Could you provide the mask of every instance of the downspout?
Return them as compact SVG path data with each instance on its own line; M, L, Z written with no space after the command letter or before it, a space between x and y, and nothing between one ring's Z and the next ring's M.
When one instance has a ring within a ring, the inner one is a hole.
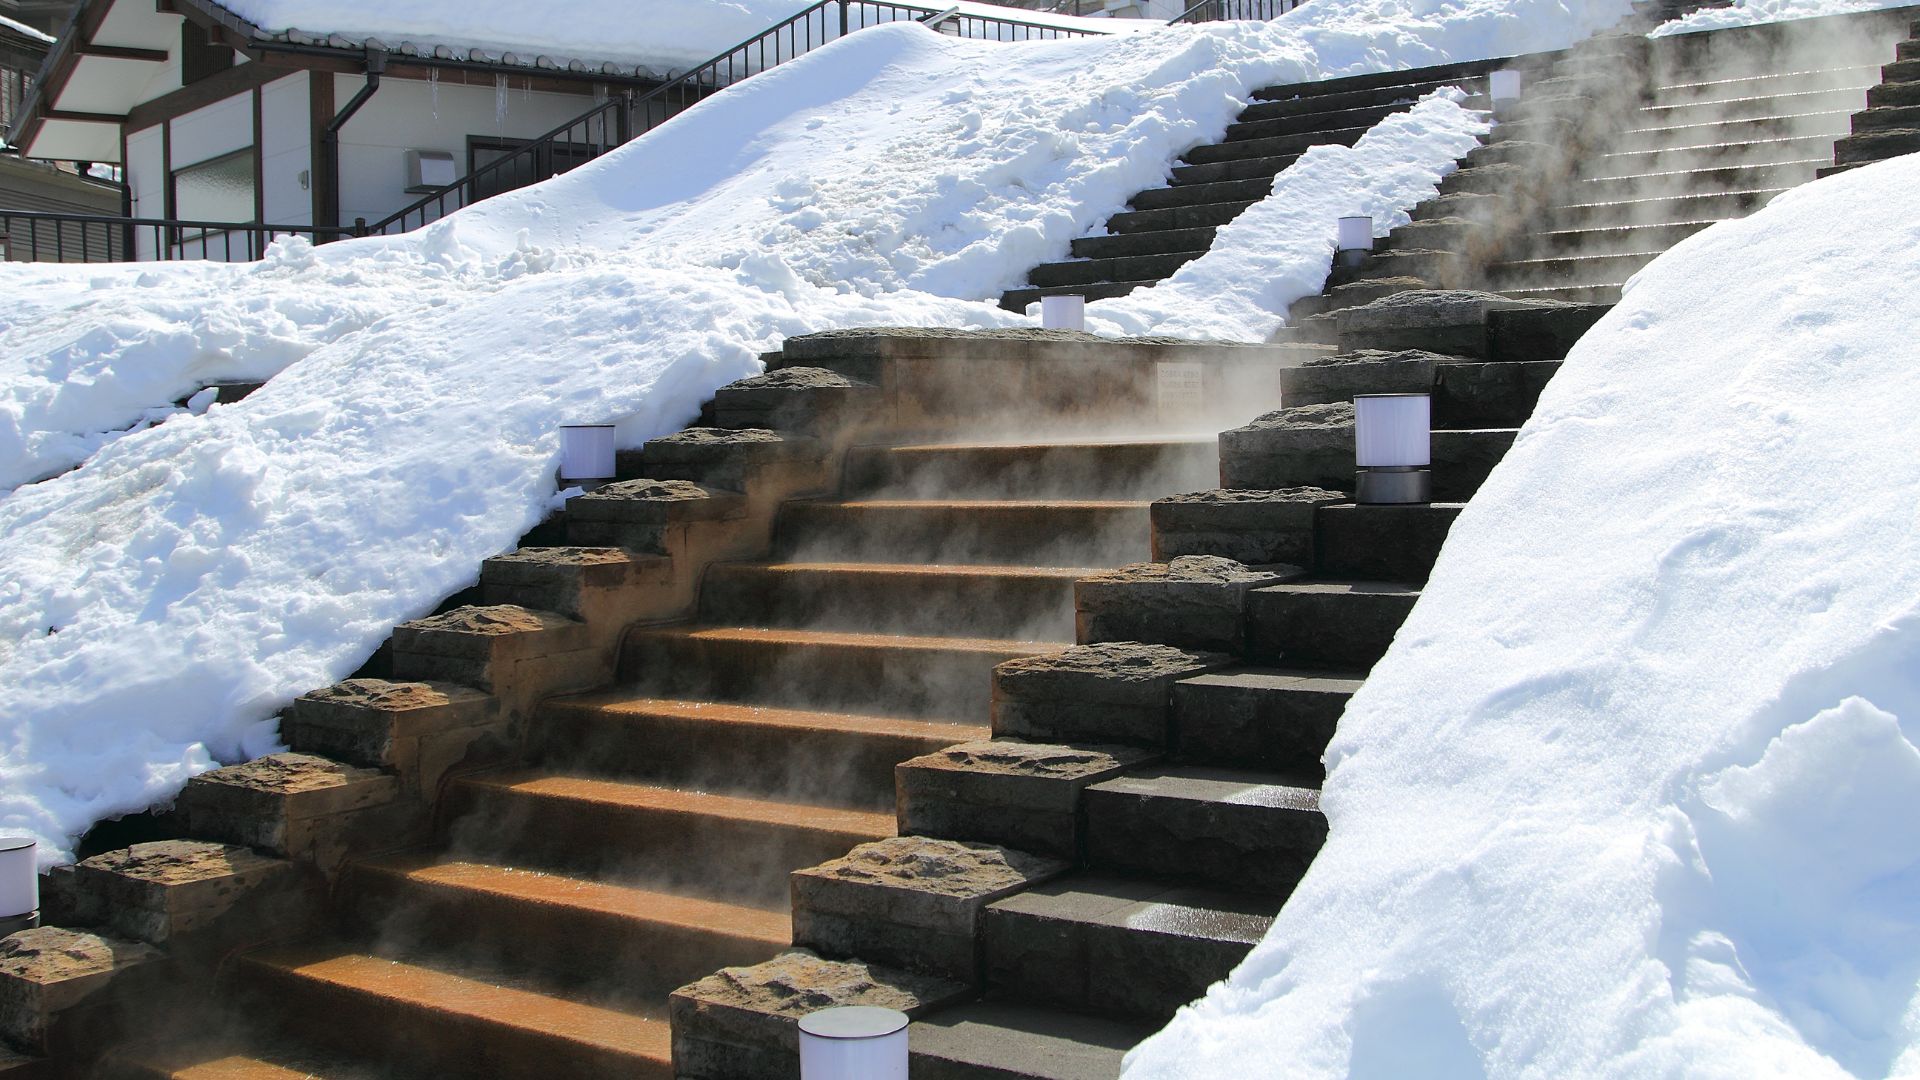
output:
M368 49L366 55L366 83L325 127L320 142L320 159L315 170L316 179L323 185L322 214L321 226L340 226L339 133L361 107L378 91L388 55L384 50Z

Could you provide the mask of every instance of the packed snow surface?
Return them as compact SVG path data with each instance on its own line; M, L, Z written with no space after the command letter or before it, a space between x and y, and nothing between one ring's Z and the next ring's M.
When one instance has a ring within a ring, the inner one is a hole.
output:
M617 422L623 446L679 428L718 385L759 370L757 356L792 334L861 325L1031 326L990 300L1100 225L1193 144L1218 138L1255 87L1563 46L1620 19L1627 0L1318 0L1274 23L1185 27L1075 41L1002 44L952 39L909 24L868 29L717 95L624 149L544 184L480 204L414 234L313 247L285 241L263 262L244 266L0 267L0 491L0 547L0 829L32 831L51 861L95 821L168 799L193 772L275 747L274 713L297 694L348 676L397 623L428 612L548 511L561 423ZM1352 149L1307 155L1303 172L1192 272L1090 321L1107 332L1168 327L1222 339L1261 340L1293 297L1319 289L1328 265L1335 208L1369 206L1387 222L1426 195L1483 120L1441 94ZM1285 286L1219 288L1214 319L1195 317L1207 288L1171 305L1153 298L1208 276L1268 275ZM170 407L211 381L274 378L236 405Z
M1914 6L1915 0L1735 0L1730 6L1702 9L1656 27L1648 36L1657 37L1817 17Z
M1920 155L1828 178L1778 197L1758 214L1698 233L1638 274L1619 305L1575 347L1509 454L1457 521L1418 606L1348 708L1330 750L1323 801L1331 837L1265 939L1232 978L1132 1054L1127 1077L1263 1076L1322 1077L1884 1077L1920 1075L1920 527L1919 365Z

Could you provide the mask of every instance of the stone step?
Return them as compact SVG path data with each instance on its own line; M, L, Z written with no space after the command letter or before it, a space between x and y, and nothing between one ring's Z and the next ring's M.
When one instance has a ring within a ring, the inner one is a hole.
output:
M1880 81L1884 83L1899 83L1920 81L1920 59L1902 59L1882 67L1880 71Z
M1348 409L1342 422L1309 417L1298 421L1302 428L1315 429L1311 441L1297 437L1285 426L1268 426L1266 419L1223 433L1223 487L1238 490L1269 491L1300 487L1324 488L1333 491L1352 491L1355 483L1351 413ZM1430 436L1432 497L1444 501L1464 501L1472 496L1511 446L1516 429L1486 428L1482 429L1435 429Z
M914 1021L909 1029L912 1076L919 1080L1111 1080L1118 1075L1125 1053L1152 1033L1152 1025L1041 1007L1030 1002L986 1000L949 1007Z
M1266 768L1309 778L1323 773L1322 756L1348 700L1361 684L1362 674L1330 674L1301 669L1246 667L1205 674L1182 680L1173 687L1171 759L1176 763Z
M1627 226L1649 221L1714 221L1740 217L1757 211L1785 188L1758 189L1596 202L1569 202L1548 207L1544 215L1557 226L1573 229Z
M1171 170L1171 184L1176 187L1206 185L1212 185L1230 181L1265 181L1269 182L1299 158L1299 152L1177 166Z
M1007 660L1057 651L1058 644L971 637L933 637L754 627L682 625L634 629L625 639L620 662L621 679L658 696L978 723L987 714L993 666Z
M352 864L339 887L347 911L364 926L378 927L381 940L407 942L409 950L459 956L464 964L492 970L530 973L557 986L578 986L587 991L616 989L623 998L664 1001L668 992L723 967L761 963L789 945L790 917L785 905L751 906L616 883L441 855L401 855Z
M1449 431L1517 429L1531 416L1542 390L1559 369L1559 361L1480 361L1416 351L1351 353L1292 369L1283 376L1283 400L1289 407L1350 402L1356 395L1388 393L1431 393L1433 421L1438 429Z
M1610 147L1616 151L1653 150L1684 146L1713 145L1838 135L1847 130L1852 113L1859 110L1857 107L1801 113L1765 115L1732 119L1703 120L1636 127L1621 133Z
M1673 146L1655 150L1637 150L1605 153L1589 160L1582 179L1609 179L1657 173L1760 167L1830 157L1833 142L1847 133L1843 126L1832 132L1786 138Z
M245 955L237 963L236 978L255 993L259 1006L272 1009L290 1030L319 1045L419 1075L515 1078L672 1077L669 1029L664 1014L588 1004L500 981L490 974L460 974L419 963L385 958L343 946L318 943L270 949Z
M1375 505L1344 503L1316 507L1316 574L1327 578L1424 582L1429 575L1453 523L1465 503L1434 503L1403 505Z
M871 561L1044 566L1115 566L1147 557L1147 502L1132 500L870 500L850 501L795 501L784 506L777 524L776 551L782 559L816 561Z
M1198 146L1186 152L1181 161L1195 165L1253 159L1265 159L1296 156L1315 146L1326 145L1352 146L1367 132L1368 125L1297 133L1235 138L1231 135L1223 142Z
M1528 233L1511 241L1505 251L1506 261L1528 258L1539 259L1586 258L1667 250L1688 237L1717 223L1718 219L1655 222L1622 226L1546 228ZM1561 225L1555 214L1544 223L1550 226Z
M1636 121L1650 128L1745 119L1755 117L1836 111L1846 112L1859 109L1864 99L1862 89L1855 85L1835 88L1798 90L1785 93L1765 94L1702 102L1647 105L1636 116Z
M1029 272L1029 284L1042 288L1058 286L1145 280L1156 281L1169 277L1182 266L1206 253L1203 247L1180 252L1069 261L1039 264Z
M1881 72L1872 66L1842 66L1830 68L1800 68L1795 70L1748 74L1715 79L1678 79L1655 86L1651 103L1656 106L1696 104L1839 89L1863 89L1881 80Z
M1311 93L1311 84L1254 91L1252 104L1239 115L1236 121L1244 123L1257 121L1394 105L1410 105L1426 94L1443 86L1467 84L1477 86L1481 81L1474 78L1446 78L1437 76L1419 81L1397 81L1387 85L1347 90L1323 90Z
M1282 659L1289 665L1349 672L1368 670L1384 653L1421 593L1417 586L1405 583L1353 581L1310 581L1262 588L1249 594L1248 607L1255 656Z
M1566 256L1510 260L1492 263L1485 268L1486 278L1496 290L1506 292L1518 288L1538 288L1594 285L1623 282L1663 253L1663 248L1642 251L1590 256Z
M1868 163L1913 153L1920 152L1920 127L1880 129L1847 136L1836 144L1834 160L1836 165Z
M1250 200L1228 201L1124 212L1107 219L1107 228L1112 233L1150 232L1177 229L1215 228L1228 224L1253 204Z
M766 906L781 903L790 871L838 857L855 845L894 834L893 814L678 788L527 769L464 777L449 788L452 848L463 855L521 866L620 880L662 890Z
M1139 288L1149 287L1157 283L1157 279L1146 281L1112 282L1013 289L1004 294L999 302L1001 307L1011 311L1025 313L1030 306L1037 304L1042 297L1054 295L1081 295L1089 301L1124 296Z
M182 1039L157 1042L148 1041L113 1047L87 1074L95 1080L365 1080L364 1065L339 1056L305 1052L280 1039L270 1048L253 1044L267 1040L226 1039L188 1036ZM0 1068L0 1077L15 1080L15 1075ZM22 1074L17 1080L38 1080ZM44 1075L50 1080L55 1074L50 1070Z
M702 790L739 790L769 792L812 804L887 810L894 804L894 766L899 762L962 741L987 737L986 723L966 724L716 702L652 698L621 689L550 700L540 707L538 752L544 764L558 770L653 781Z
M1909 40L1896 43L1896 59L1902 61L1909 61L1920 60L1920 40Z
M1072 604L1073 582L1098 570L1092 568L850 563L784 563L776 564L721 564L710 567L701 587L701 619L713 623L924 635L951 634L962 628L980 637L1072 643L1074 634Z
M1137 211L1255 201L1263 199L1270 193L1275 173L1247 180L1237 180L1150 189L1137 194L1129 200L1128 206Z
M1227 139L1263 138L1323 131L1370 127L1386 117L1410 107L1410 103L1385 103L1342 109L1275 116L1265 119L1238 120L1227 128ZM1262 103L1251 107L1245 112L1250 113L1269 107Z
M1010 998L1110 1016L1161 1022L1228 974L1263 936L1279 906L1279 899L1107 874L1086 873L1064 877L989 905L984 918L985 961L989 983Z
M1869 108L1920 105L1920 81L1883 83L1870 87L1867 91L1867 103Z
M1495 290L1503 295L1519 299L1541 299L1580 304L1616 304L1621 298L1624 282L1575 286L1528 288L1502 288Z
M1326 823L1319 806L1317 780L1207 765L1163 765L1143 768L1088 787L1083 797L1088 865L1100 869L1189 880L1282 898L1291 891L1326 839Z
M931 444L884 447L856 447L849 451L843 469L843 487L849 495L885 498L1149 498L1214 482L1218 474L1217 440L1210 435L1179 438Z
M1159 231L1138 231L1082 238L1072 241L1070 254L1077 259L1096 259L1160 255L1207 250L1211 248L1216 230L1212 228L1184 228Z
M1920 128L1920 105L1882 107L1863 110L1851 117L1852 131L1857 134L1897 128Z

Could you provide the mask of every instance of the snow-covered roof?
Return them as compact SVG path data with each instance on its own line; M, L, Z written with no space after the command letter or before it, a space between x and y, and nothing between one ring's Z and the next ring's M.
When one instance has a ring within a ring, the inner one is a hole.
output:
M34 28L4 16L0 16L0 30L15 33L46 45L54 44L55 38Z

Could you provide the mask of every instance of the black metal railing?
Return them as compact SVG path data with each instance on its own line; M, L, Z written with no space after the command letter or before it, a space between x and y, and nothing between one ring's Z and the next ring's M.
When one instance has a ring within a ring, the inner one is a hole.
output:
M1306 0L1201 0L1168 23L1172 24L1229 21L1264 21L1276 18L1300 6Z
M248 261L260 259L274 238L284 234L304 235L317 242L351 236L354 230L311 226L130 218L106 215L0 210L0 261L88 263L197 260Z
M385 218L363 227L367 233L384 234L411 231L480 199L550 177L592 159L650 131L703 99L744 79L791 60L856 31L893 22L919 21L942 33L967 38L1002 41L1042 40L1096 36L1104 32L1062 28L1025 20L968 14L957 8L943 9L881 0L823 0L643 94L615 96L558 127L485 164L459 180L435 190Z

